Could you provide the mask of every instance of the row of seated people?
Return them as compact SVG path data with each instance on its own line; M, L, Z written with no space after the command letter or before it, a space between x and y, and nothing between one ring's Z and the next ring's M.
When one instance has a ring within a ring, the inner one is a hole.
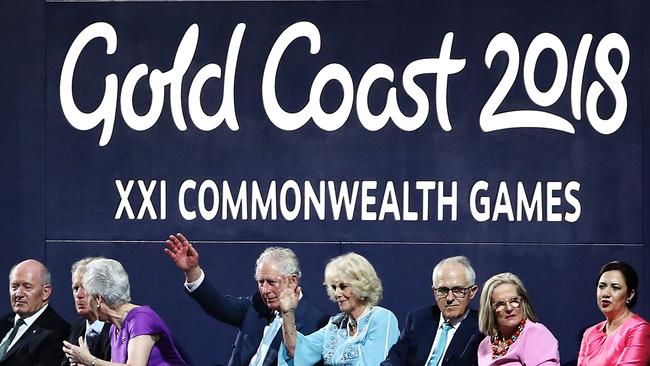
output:
M371 263L360 254L350 253L331 259L325 268L324 281L330 299L337 304L341 312L330 317L309 299L300 289L301 273L297 257L290 249L275 247L266 249L257 260L255 269L258 291L247 297L225 296L209 282L199 264L199 254L181 233L167 239L165 252L186 275L185 289L211 317L239 328L228 366L320 365L379 366L402 365L560 365L558 343L551 332L538 321L524 284L513 273L500 273L487 280L481 290L479 311L470 308L470 302L478 294L475 273L468 259L462 256L443 259L432 270L432 290L436 304L411 310L400 333L394 313L378 305L382 295L382 285ZM71 327L47 304L51 293L50 274L43 264L31 258L18 264L10 270L10 292L13 311L0 325L0 366L10 365L95 366L114 365L183 366L189 364L186 356L177 347L167 326L151 307L131 304L128 275L118 261L102 258L85 258L72 265L72 289L79 318ZM578 365L650 365L650 324L631 310L638 300L638 274L628 263L616 261L604 265L597 278L597 302L606 319L585 331L578 356Z

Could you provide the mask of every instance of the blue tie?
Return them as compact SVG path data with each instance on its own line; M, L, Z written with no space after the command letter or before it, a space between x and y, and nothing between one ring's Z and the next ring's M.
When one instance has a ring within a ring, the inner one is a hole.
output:
M85 341L87 346L89 350L93 350L93 348L97 342L99 337L99 335L91 326L87 331L85 335Z
M264 335L254 358L250 363L251 366L261 366L264 360L262 357L262 351L269 349L278 331L282 324L281 317L277 314L275 318L268 326L267 332Z
M431 356L427 365L430 366L436 366L442 357L445 350L449 330L453 328L448 322L444 322L442 326L442 333L440 334L440 338Z

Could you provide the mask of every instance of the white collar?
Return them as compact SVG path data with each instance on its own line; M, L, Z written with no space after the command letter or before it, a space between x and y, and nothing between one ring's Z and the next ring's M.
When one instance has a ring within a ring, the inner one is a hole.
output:
M49 303L45 303L44 306L35 313L27 317L23 318L22 319L28 327L32 325L45 310L48 307ZM17 314L15 314L14 323L15 325L15 322L21 317Z
M456 329L463 320L468 316L469 312L469 307L468 307L464 314L460 317L456 319L449 321L446 320L443 316L442 310L441 312L440 312L438 328L442 328L443 324L443 323L448 322L452 327L452 328Z
M99 320L97 320L92 323L90 323L87 319L86 321L86 334L91 327L97 334L101 334L103 327L105 323Z
M358 325L362 318L363 318L369 314L373 306L367 305L362 313L354 322ZM348 313L348 328L350 328L352 323L352 318Z

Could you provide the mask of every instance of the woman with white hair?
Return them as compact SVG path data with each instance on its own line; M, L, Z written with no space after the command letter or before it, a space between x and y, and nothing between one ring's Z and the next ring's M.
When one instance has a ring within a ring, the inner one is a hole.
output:
M122 265L117 261L110 259L99 259L90 262L87 266L83 279L83 286L89 298L89 306L99 320L110 323L111 362L101 360L91 354L82 338L79 339L80 347L64 341L64 350L73 365L100 366L125 365L136 366L187 366L175 346L169 329L158 315L150 307L135 305L130 302L130 286L128 276Z
M399 333L397 319L391 311L377 305L382 295L382 285L373 267L363 256L353 253L349 253L330 260L325 269L324 284L331 300L337 303L341 312L331 318L326 326L309 335L304 335L296 330L294 314L300 294L300 288L289 288L281 294L281 303L284 343L281 347L278 357L278 365L293 365L300 366L315 365L322 360L325 365L347 365L352 366L379 365L385 358L392 345L396 343Z

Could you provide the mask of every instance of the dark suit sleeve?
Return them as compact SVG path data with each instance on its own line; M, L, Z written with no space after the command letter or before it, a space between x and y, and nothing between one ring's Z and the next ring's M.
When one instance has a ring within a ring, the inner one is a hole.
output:
M449 346L445 355L445 364L451 365L478 366L478 347L480 343L485 337L478 328L478 312L471 308L468 316L461 324L454 336Z
M53 310L50 305L41 316L36 321L33 325L41 328L43 337L36 341L32 350L35 353L34 366L59 366L64 355L62 348L62 342L67 339L70 334L70 325Z
M241 327L245 316L248 309L251 305L251 298L240 298L223 295L205 278L201 285L189 294L204 310L210 316L220 321L237 327Z
M392 346L389 352L385 361L384 361L379 365L383 366L402 366L407 364L407 358L409 346L412 340L413 318L411 313L409 313L406 319L406 323L400 334L398 341Z
M312 311L310 312L309 316L313 318L314 320L310 330L308 334L310 334L319 330L328 324L330 317L330 315L326 313L321 309L312 303L313 307Z
M38 351L37 362L35 366L59 366L60 360L64 357L64 353L62 349L63 345L61 341L65 340L67 335L54 331L49 333L42 343L40 348Z
M61 359L61 362L57 365L62 366L70 366L69 360L65 353L64 353Z
M321 309L309 299L305 295L300 301L296 310L296 327L302 334L307 335L317 331L328 323L330 316Z
M111 351L109 331L110 329L110 324L104 324L100 337L98 341L95 345L93 352L93 355L104 360L110 361L111 357Z
M73 324L68 337L67 341L76 345L78 345L78 338L81 333L85 328L85 320L82 318L78 318ZM64 354L61 359L60 366L69 366L70 364L68 359Z

